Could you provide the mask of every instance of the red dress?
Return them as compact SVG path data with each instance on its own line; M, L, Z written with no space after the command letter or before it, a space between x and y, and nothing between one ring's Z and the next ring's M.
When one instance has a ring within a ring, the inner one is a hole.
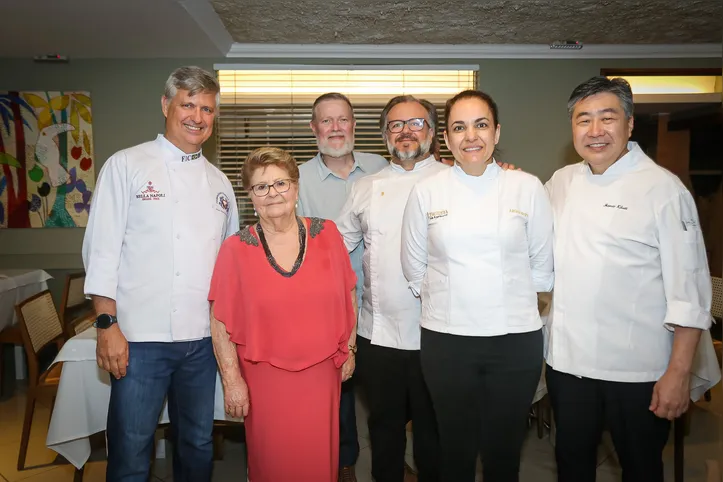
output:
M357 281L342 239L333 222L309 218L304 220L307 232L306 256L300 267L293 275L286 277L272 267L254 229L246 227L223 243L216 262L209 297L214 303L214 315L226 328L237 348L242 374L249 388L250 407L246 422L249 482L335 482L338 476L339 416L341 366L348 356L348 340L356 319L350 294Z

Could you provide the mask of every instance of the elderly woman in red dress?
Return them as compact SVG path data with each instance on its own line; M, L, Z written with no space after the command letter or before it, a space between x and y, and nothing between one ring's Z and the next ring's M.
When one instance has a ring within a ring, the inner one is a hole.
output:
M242 178L259 219L257 223L243 228L224 242L218 255L209 295L212 304L211 327L214 346L223 384L226 411L233 416L244 416L247 435L249 482L336 482L338 473L340 383L351 377L354 369L356 307L355 278L346 249L335 225L332 221L296 216L299 172L293 157L282 149L262 148L251 153L243 165Z

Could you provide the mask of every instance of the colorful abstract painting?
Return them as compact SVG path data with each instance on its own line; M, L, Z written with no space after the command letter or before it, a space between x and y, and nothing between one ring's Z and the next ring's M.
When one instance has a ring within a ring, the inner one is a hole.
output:
M73 227L86 227L90 200L95 184L94 170L91 99L88 92L32 92L0 91L0 228Z

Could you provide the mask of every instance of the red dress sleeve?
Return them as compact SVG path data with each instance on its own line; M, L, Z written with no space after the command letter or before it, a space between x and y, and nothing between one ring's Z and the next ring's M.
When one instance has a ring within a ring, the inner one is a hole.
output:
M211 282L208 300L213 303L212 308L213 316L225 326L232 339L236 338L237 332L241 326L241 317L242 313L235 301L239 288L238 268L236 254L240 244L238 236L229 236L222 244L217 257Z

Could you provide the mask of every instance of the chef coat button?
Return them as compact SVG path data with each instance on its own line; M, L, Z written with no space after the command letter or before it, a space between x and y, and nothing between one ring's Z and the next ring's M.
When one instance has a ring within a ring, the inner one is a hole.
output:
M176 276L180 276L180 272L176 272Z
M177 234L176 237L176 239L180 239L180 234Z

